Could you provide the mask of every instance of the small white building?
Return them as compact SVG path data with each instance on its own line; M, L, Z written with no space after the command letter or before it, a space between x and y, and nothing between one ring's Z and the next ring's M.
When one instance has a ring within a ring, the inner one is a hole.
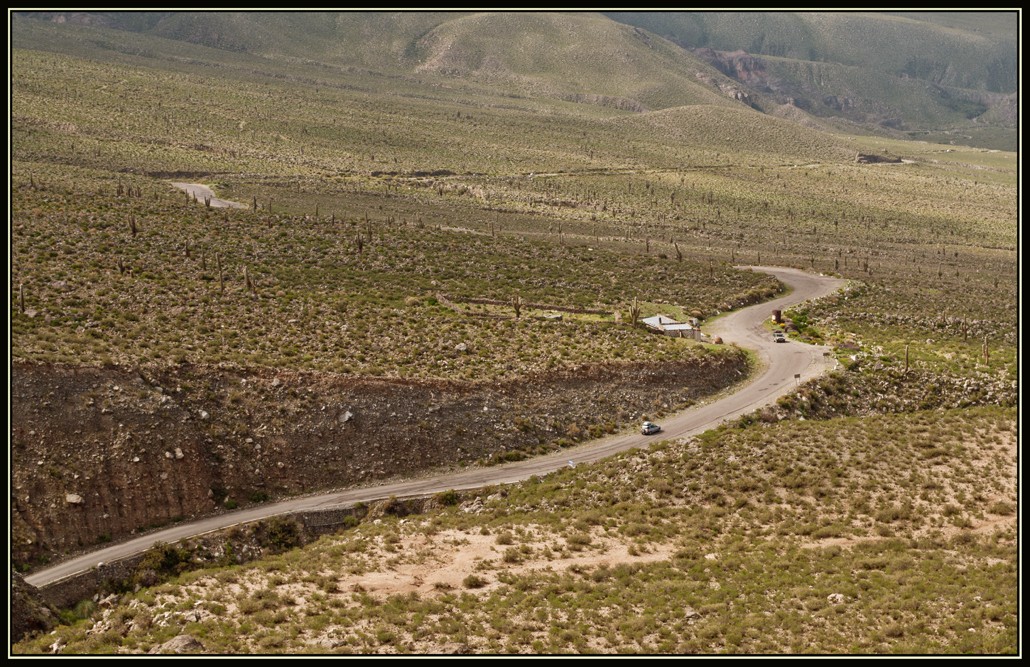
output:
M701 340L702 334L698 328L688 323L682 323L667 315L659 314L652 317L644 318L640 321L650 329L664 335Z

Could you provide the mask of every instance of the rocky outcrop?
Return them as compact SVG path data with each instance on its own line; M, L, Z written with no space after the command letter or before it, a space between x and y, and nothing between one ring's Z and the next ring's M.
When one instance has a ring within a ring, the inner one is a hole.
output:
M150 654L179 654L200 653L205 650L203 644L195 638L189 635L179 635L156 647L147 652Z
M899 157L888 155L869 154L857 153L856 155L855 162L864 164L883 163L901 163L902 159Z
M16 572L12 572L11 583L10 631L12 644L33 633L49 631L57 622L57 617L53 609L45 602L36 588L28 583Z
M745 375L746 357L729 348L721 354L708 353L693 360L669 364L598 365L510 382L487 383L427 382L358 378L311 373L180 367L157 369L78 368L17 364L11 369L12 555L15 563L30 564L169 522L276 497L358 484L450 465L545 450L610 431L617 425L665 412L730 385Z
M888 367L881 363L866 365L857 362L849 371L835 372L805 384L799 390L779 399L776 405L762 409L756 417L769 422L792 418L827 419L844 416L865 416L923 410L946 410L979 406L1016 406L1019 394L1017 382L984 373L971 377L959 377L923 369L911 369L907 372L897 367Z
M723 80L718 80L704 73L700 72L695 75L699 80L708 85L717 88L723 95L744 103L751 106L752 102L750 94L742 90L737 86L731 84Z
M767 74L764 62L760 58L741 50L729 52L704 47L692 50L695 54L724 74L743 83L760 88L767 86Z

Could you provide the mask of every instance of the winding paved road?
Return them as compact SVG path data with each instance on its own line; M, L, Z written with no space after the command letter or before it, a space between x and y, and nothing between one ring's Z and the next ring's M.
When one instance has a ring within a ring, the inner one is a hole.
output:
M770 404L802 382L824 373L837 362L824 354L827 348L806 345L792 341L785 344L776 344L762 325L774 309L783 309L803 301L826 295L840 288L845 281L791 269L774 267L750 267L773 275L793 289L788 295L726 315L711 324L708 333L757 352L765 368L748 384L735 393L689 409L664 420L662 435L646 437L637 432L617 434L544 456L494 467L473 468L430 477L298 498L205 518L152 533L77 557L26 576L24 580L35 586L43 586L88 569L100 562L109 562L141 552L158 542L170 543L227 527L268 517L300 511L352 505L395 496L399 498L429 495L451 489L460 490L521 481L535 475L543 475L567 466L570 460L576 463L592 462L631 448L645 446L656 441L696 435L729 420Z

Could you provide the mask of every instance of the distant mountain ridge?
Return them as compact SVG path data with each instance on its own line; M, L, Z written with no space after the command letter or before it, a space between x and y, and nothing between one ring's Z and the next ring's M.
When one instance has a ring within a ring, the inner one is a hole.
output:
M609 18L651 31L700 56L741 85L754 97L764 96L772 104L790 104L818 117L836 118L885 130L914 130L958 128L974 123L1000 124L1014 130L1018 66L1018 15L1014 12L766 12L744 13L706 12L608 12Z
M750 107L771 115L801 120L810 115L845 128L892 134L1003 128L1015 144L1016 86L1018 78L1017 17L1013 12L611 12L605 13L435 12L64 12L16 12L21 17L119 30L276 59L297 59L382 72L465 80L525 96L542 96L638 112L697 104Z

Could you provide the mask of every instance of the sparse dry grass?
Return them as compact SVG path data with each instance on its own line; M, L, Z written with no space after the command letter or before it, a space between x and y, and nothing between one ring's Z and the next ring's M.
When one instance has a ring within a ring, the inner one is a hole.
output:
M634 299L708 314L770 293L766 278L729 270L729 264L785 264L842 274L866 285L806 311L807 322L836 345L856 338L864 365L896 371L910 340L913 368L956 387L987 373L984 386L1016 378L1016 173L1014 155L866 138L817 136L763 120L715 138L703 134L726 118L705 109L634 117L615 109L527 98L295 63L257 63L245 55L207 50L197 58L218 64L217 78L201 75L179 46L134 54L81 40L54 54L16 49L12 55L12 357L67 364L231 364L402 377L480 380L604 361L677 358L700 349L599 321L548 323L472 317L441 306L436 294L616 310ZM16 653L43 653L58 639L69 653L143 652L184 631L220 653L590 652L703 653L1009 653L1016 652L1015 409L982 408L913 412L904 395L899 383L873 404L867 393L833 399L906 414L803 422L762 420L486 493L481 503L442 510L409 522L389 518L248 567L199 572L101 608L93 618L15 646ZM164 180L210 181L221 196L259 205L257 211L211 211L174 193ZM850 150L900 154L912 162L897 165L855 165ZM983 334L991 347L991 365L976 357ZM678 123L692 113L707 123Z
M980 409L720 429L685 443L671 443L486 493L484 499L405 519L387 517L250 566L184 575L179 580L131 596L85 623L57 630L68 651L147 650L180 631L195 635L213 652L418 653L466 649L474 652L819 653L1012 653L1015 649L1015 411ZM17 652L37 652L55 640L51 635L15 646ZM118 617L150 619L116 627Z
M117 196L117 189L142 187L135 181L107 183L103 191L96 172L78 172L88 180L49 181L44 189L20 188L13 225L16 292L13 319L13 356L23 360L95 364L224 364L300 368L371 375L485 380L596 362L672 359L695 353L688 344L608 322L571 319L556 323L514 318L514 310L501 308L487 319L456 313L438 303L437 296L507 300L517 295L528 303L624 311L633 299L667 301L689 311L713 313L726 303L752 301L775 290L775 280L720 266L713 279L696 280L708 268L696 263L621 254L600 248L566 247L509 237L495 238L424 228L412 218L296 218L210 210L176 197L161 184L141 197ZM95 213L67 214L82 199L107 200ZM22 314L17 300L24 293L26 312Z

